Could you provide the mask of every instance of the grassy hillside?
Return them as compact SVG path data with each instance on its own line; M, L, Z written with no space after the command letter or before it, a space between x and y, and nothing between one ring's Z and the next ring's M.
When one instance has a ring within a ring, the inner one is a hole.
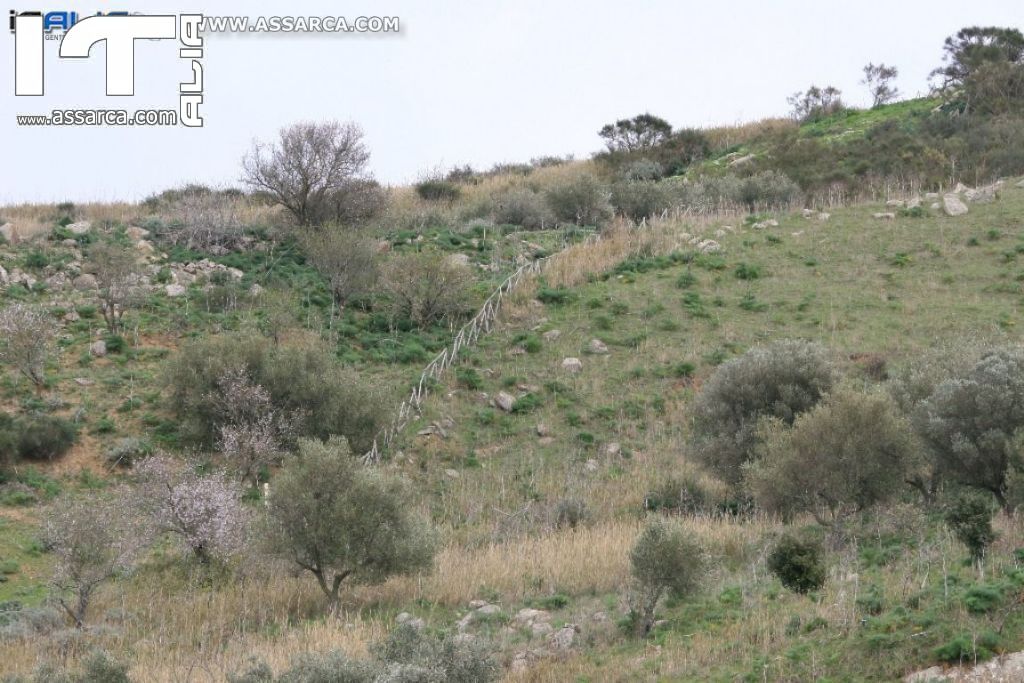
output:
M649 509L658 507L667 480L693 476L714 494L721 486L683 457L694 397L716 366L758 344L781 338L809 338L825 344L853 383L870 384L929 349L963 340L1017 341L1024 299L1024 189L1008 183L996 202L971 204L969 214L953 219L933 210L884 220L882 204L833 209L826 221L814 215L757 216L741 215L610 228L600 243L579 243L581 231L395 230L385 235L392 256L418 250L464 254L475 268L477 302L523 257L563 251L537 280L515 291L497 328L435 386L420 418L403 433L384 466L413 480L415 501L439 529L443 545L434 572L350 591L340 623L323 615L321 597L313 581L246 562L233 577L184 563L174 552L159 547L139 570L100 589L95 626L83 632L49 628L40 610L38 632L0 612L0 654L8 672L27 673L41 660L77 659L98 646L127 661L139 680L182 680L198 667L218 681L256 656L280 671L295 653L340 649L359 657L405 613L424 619L429 631L450 631L469 613L464 631L487 639L512 680L891 680L928 665L1024 649L1024 620L1019 610L1023 533L1016 517L997 517L999 536L980 572L934 514L904 502L866 516L828 556L829 578L823 590L803 597L784 589L765 567L766 548L787 525L763 515L699 514L683 518L705 547L712 569L697 598L668 602L650 639L638 639L624 631L630 550ZM0 493L0 602L10 611L45 606L51 556L39 541L41 524L57 491L102 492L126 474L105 464L102 454L119 439L133 435L174 450L182 448L174 417L163 403L165 365L192 339L262 327L278 305L289 319L288 335L328 341L340 361L384 388L395 403L452 331L443 325L424 331L385 329L370 311L334 311L324 280L287 241L270 249L215 256L171 249L156 270L204 258L243 271L240 280L207 288L197 281L182 298L153 292L133 315L123 349L94 358L88 346L104 335L93 303L84 293L10 286L4 300L41 302L64 322L60 356L41 395L7 372L0 395L5 411L43 410L78 420L81 436L71 453L56 463L19 467ZM58 242L28 242L3 248L0 265L46 277L78 248ZM821 135L841 137L861 123L836 121L823 126ZM692 235L717 240L721 252L698 254ZM470 611L473 599L498 605L488 614ZM515 399L510 412L494 404L501 391ZM567 630L574 634L567 648L548 639ZM562 368L569 357L582 361L579 373Z

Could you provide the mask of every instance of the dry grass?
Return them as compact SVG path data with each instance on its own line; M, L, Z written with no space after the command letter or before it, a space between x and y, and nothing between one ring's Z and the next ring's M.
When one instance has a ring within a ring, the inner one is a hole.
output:
M711 127L702 130L708 140L712 149L720 150L748 143L753 140L788 131L794 131L799 128L799 124L790 118L778 117L770 117L755 121L732 125Z

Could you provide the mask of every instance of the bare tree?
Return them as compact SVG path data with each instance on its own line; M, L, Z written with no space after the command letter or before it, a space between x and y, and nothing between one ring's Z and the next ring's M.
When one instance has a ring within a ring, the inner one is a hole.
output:
M898 69L881 63L877 65L870 63L863 68L865 78L860 82L867 86L872 97L874 108L887 103L896 99L900 94L898 88L892 86L892 82L898 75Z
M58 500L45 524L45 540L57 559L51 583L58 592L58 601L78 629L83 627L89 603L96 589L119 572L131 568L146 543L147 538L130 515L123 494L109 499L92 498L86 499L71 498ZM68 599L66 593L71 593L73 597Z
M334 300L338 305L343 306L353 298L371 292L377 281L379 275L376 243L368 237L358 232L344 230L332 229L309 236L303 240L303 246L313 265L329 280Z
M111 241L97 244L90 249L87 268L96 278L97 290L101 311L108 329L113 335L121 329L121 319L125 310L129 306L137 292L137 286L140 276L140 268L136 254L130 246Z
M383 289L389 297L392 317L396 320L407 318L422 329L446 319L456 319L468 311L471 272L467 267L449 261L439 256L421 254L393 259L386 265L383 277Z
M269 193L292 214L300 225L309 226L321 221L333 194L341 191L364 171L369 154L363 143L363 132L356 123L324 122L303 122L281 129L278 141L270 145L257 142L243 160L243 180L252 188Z
M55 322L47 313L35 307L19 303L15 303L0 311L0 334L5 342L0 347L0 360L14 367L40 390L45 383L45 365L52 352L57 329Z
M220 414L221 423L219 429L218 446L242 482L249 482L255 487L258 483L260 470L276 461L294 435L299 416L282 411L274 407L269 391L251 380L249 374L244 367L235 367L226 371L218 381L217 394L214 400Z
M813 121L835 113L843 109L843 104L841 98L841 91L833 86L828 86L821 88L812 84L806 91L798 92L786 99L792 108L792 117L798 121Z

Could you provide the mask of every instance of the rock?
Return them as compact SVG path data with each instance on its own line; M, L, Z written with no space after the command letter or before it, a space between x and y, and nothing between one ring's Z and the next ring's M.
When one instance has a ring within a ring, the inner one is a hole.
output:
M818 214L817 218L819 222L825 222L829 220L831 216L831 214L829 213L823 212Z
M587 348L588 352L592 354L605 354L609 353L607 345L600 340L595 338L590 341Z
M480 608L489 604L487 600L475 599L469 602L468 605L470 609L475 610Z
M557 329L553 329L543 333L542 337L544 341L551 342L556 341L561 335L561 331Z
M929 192L925 194L925 199L937 199L941 196L938 193L934 192Z
M701 253L706 254L717 253L721 251L722 249L721 245L717 242L713 240L704 240L699 243L698 248Z
M729 162L728 166L732 168L745 165L751 162L756 157L752 153L744 156L739 157Z
M91 222L87 221L82 221L73 223L66 226L67 231L74 235L83 235L88 233L91 229Z
M537 622L529 625L532 636L537 637L549 634L553 631L553 627L548 622Z
M150 255L154 253L155 249L153 245L149 242L144 240L140 240L135 244L136 250L145 255Z
M1024 188L1024 179L1018 181L1015 186L1019 188Z
M469 265L469 255L462 253L452 253L447 258L449 264L456 266L465 267Z
M895 219L895 214L891 212L877 212L873 214L873 218L877 219L890 220Z
M589 459L585 462L584 467L585 471L590 472L596 472L599 468L599 464L597 460L593 459Z
M501 608L497 605L491 604L485 604L475 610L475 614L487 616L493 615L497 614L501 612Z
M891 199L886 202L886 207L902 208L904 205L904 201L896 199Z
M255 282L248 291L249 296L253 297L257 297L261 296L264 292L264 288Z
M80 321L80 316L77 312L72 310L67 312L62 318L64 322L68 323L72 323Z
M911 209L916 208L920 206L922 202L920 197L914 197L908 200L906 204L906 208Z
M775 219L769 219L767 220L753 223L751 227L755 229L761 230L770 227L779 227L779 222Z
M134 241L139 241L143 240L150 235L149 231L140 227L134 226L129 226L125 231L127 236Z
M98 285L95 276L87 273L83 273L75 278L72 283L74 288L79 291L84 291L96 289Z
M940 209L942 205L938 202L934 202L930 205L930 209L935 210L936 210Z
M92 380L87 378L83 378L79 377L74 379L75 383L80 386L92 386L95 382Z
M61 290L66 288L69 284L69 279L63 272L59 272L45 279L46 286L52 290Z
M547 424L543 423L538 423L536 426L536 432L538 437L542 437L549 436L551 432Z
M515 654L512 659L510 665L510 671L513 673L524 673L545 654L543 651L533 651L527 650Z
M36 285L37 279L31 275L16 268L10 272L9 277L11 284L19 284L30 290Z
M91 344L89 349L92 356L101 358L107 356L107 348L104 340L97 340Z
M169 284L164 287L166 295L171 298L177 298L185 295L187 290L185 286L178 284Z
M562 369L574 374L582 371L583 367L582 361L578 358L572 357L563 358L562 365Z
M728 233L724 230L720 229L716 230L714 234L716 238L721 238L725 237Z
M497 395L494 400L497 407L506 412L511 412L512 409L515 403L515 397L501 390Z
M617 442L609 442L602 447L601 451L603 455L611 457L618 456L621 452L621 445Z
M523 608L516 614L515 621L518 623L526 625L536 621L546 621L550 619L550 613L544 610L541 610L529 608Z
M818 214L818 211L813 209L806 208L802 210L802 214L804 218L810 218Z
M566 650L571 648L574 643L576 635L579 631L579 627L574 624L568 624L548 636L548 642L549 646L556 650Z
M402 612L396 616L396 623L402 625L406 625L418 631L423 629L425 625L425 621L421 618L417 618L406 612Z
M949 216L960 216L968 213L968 208L958 196L954 194L948 194L943 197L943 211Z
M241 280L244 276L244 272L236 268L226 267L224 269L232 279L237 280Z
M953 193L959 194L964 192L969 189L969 188L962 183L963 182L959 182L953 190Z
M1001 182L997 182L990 185L974 189L969 189L965 191L964 196L967 201L975 203L986 203L994 201L998 198L998 190L1001 186Z
M7 286L10 282L10 278L8 272L0 265L0 286Z
M457 470L451 469L446 469L445 472L446 476L451 479L456 479L460 478L460 474Z
M78 243L76 240L68 238L70 239L65 239L61 241L61 245L72 248L77 247Z
M0 226L0 237L9 244L15 244L18 240L18 236L17 231L13 224L8 222Z

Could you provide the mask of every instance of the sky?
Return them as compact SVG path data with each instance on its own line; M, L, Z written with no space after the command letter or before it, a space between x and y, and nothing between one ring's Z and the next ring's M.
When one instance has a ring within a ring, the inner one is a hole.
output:
M97 43L87 59L59 59L56 40L44 42L45 97L14 96L14 36L4 29L0 75L0 204L43 201L135 201L160 190L194 181L220 187L240 186L240 160L255 140L272 140L281 127L297 121L331 119L356 122L363 127L373 175L384 183L411 182L436 169L468 164L478 168L545 155L585 157L602 147L596 131L605 123L649 111L682 128L727 124L786 114L786 96L813 84L837 86L850 104L865 105L869 97L860 82L863 64L883 62L900 68L897 84L905 95L926 94L929 72L941 63L943 38L968 25L1022 26L1024 11L1016 0L899 2L863 0L855 5L801 0L689 0L473 0L312 2L199 1L180 3L125 0L126 4L101 1L13 0L8 10L128 11L141 13L270 16L398 16L399 34L207 34L202 61L204 73L203 127L18 127L15 116L68 108L178 109L178 83L191 78L187 60L179 58L175 40L135 42L135 95L126 98L105 96L105 44Z

